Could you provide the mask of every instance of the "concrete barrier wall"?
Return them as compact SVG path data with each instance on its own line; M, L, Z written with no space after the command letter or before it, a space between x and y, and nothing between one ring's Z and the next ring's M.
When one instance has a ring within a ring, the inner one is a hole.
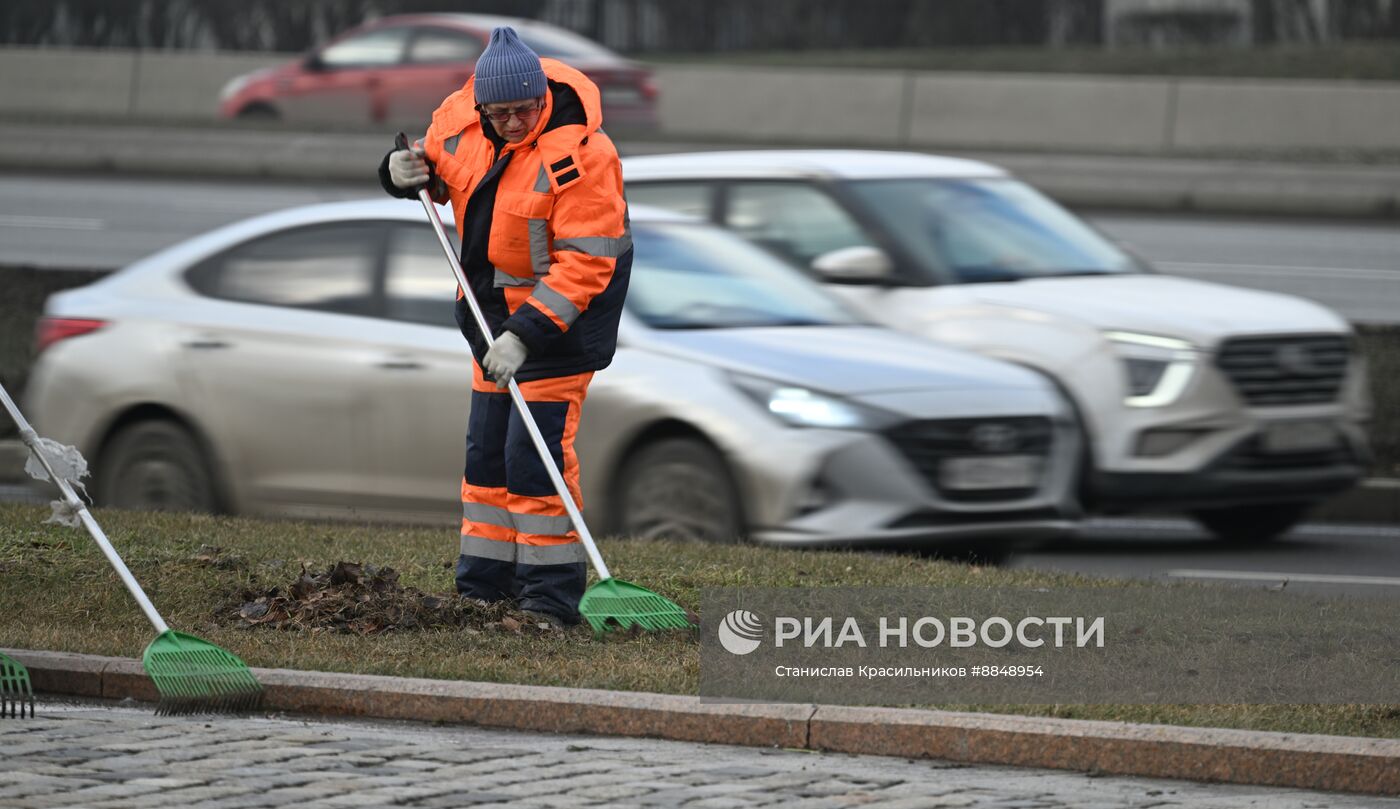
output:
M663 130L678 136L921 147L938 146L1087 150L1152 153L1317 149L1356 150L1400 150L1400 83L1275 80L1215 80L1090 76L735 67L664 66L657 69Z
M228 80L243 73L289 61L293 56L282 54L201 53L197 54L152 51L25 48L1 48L0 53L0 111L7 113L55 113L67 115L121 116L160 120L190 120L214 118L219 100L219 92Z
M145 52L136 57L134 112L136 116L150 118L210 118L216 115L221 90L232 77L291 61L292 56L280 54L253 54L211 53L192 61L188 55L175 53Z
M920 146L947 144L996 147L1111 150L1116 151L1161 151L1170 128L1172 82L1158 79L1118 79L1105 77L990 74L922 73L913 78L912 108L907 143Z
M873 145L893 145L901 142L901 121L907 101L904 75L887 71L774 68L675 66L658 69L659 116L666 132L751 140L845 142Z
M0 49L0 110L7 112L49 112L66 114L129 115L133 109L133 76L135 60L132 52L120 51L27 49Z
M656 68L663 130L678 137L901 147L987 147L1034 150L1055 149L1165 154L1210 151L1281 151L1301 149L1400 150L1400 83L1132 78L777 67L668 65ZM212 119L220 88L233 76L291 60L286 54L193 54L105 50L0 48L0 112L121 116L154 121Z
M1260 81L1234 80L1228 81L1180 80L1171 147L1181 149L1246 149L1261 145L1271 148L1297 148L1400 149L1400 83L1376 82Z

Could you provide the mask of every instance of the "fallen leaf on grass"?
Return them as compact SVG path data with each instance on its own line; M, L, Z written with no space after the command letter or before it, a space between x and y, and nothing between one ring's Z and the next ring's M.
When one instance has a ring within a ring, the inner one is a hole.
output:
M220 569L233 569L239 567L243 564L243 560L235 554L227 554L222 547L206 545L201 545L198 551L189 560Z

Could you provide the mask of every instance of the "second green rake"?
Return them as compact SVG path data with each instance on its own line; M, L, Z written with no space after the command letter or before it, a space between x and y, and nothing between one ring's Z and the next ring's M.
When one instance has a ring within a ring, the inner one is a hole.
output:
M21 437L61 492L68 510L77 516L101 549L158 633L143 653L143 665L160 695L157 713L169 714L254 709L261 700L262 688L246 665L235 655L204 640L171 630L161 617L66 478L56 472L38 437L1 384L0 399L19 428Z
M22 718L26 716L33 717L35 713L33 695L28 671L21 663L0 652L0 717Z

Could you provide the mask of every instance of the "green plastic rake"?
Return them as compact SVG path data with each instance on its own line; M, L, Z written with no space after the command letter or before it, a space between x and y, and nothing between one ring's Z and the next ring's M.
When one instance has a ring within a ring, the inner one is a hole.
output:
M21 718L26 716L33 717L35 713L34 700L28 671L21 663L0 652L0 718Z
M645 588L612 577L567 487L547 445L515 380L510 379L508 386L511 399L522 420L600 580L586 591L579 604L579 611L597 635L613 630L624 630L635 627L647 630L682 629L695 625L679 605ZM433 202L426 188L419 188L418 197L469 305L479 330L489 346L494 342L491 332ZM397 149L410 149L407 138L401 131L396 138Z
M580 613L598 636L609 630L627 629L634 626L647 630L683 629L695 626L683 609L673 602L643 587L607 576L591 586L582 597L579 607ZM607 570L600 557L594 560L594 565L603 576ZM580 537L585 536L584 531L580 530Z
M256 709L261 702L262 688L245 664L233 654L211 643L187 634L167 629L148 645L143 655L143 666L154 682L161 697L157 712L168 714L196 713L220 711L232 712Z
M76 494L66 477L57 473L42 447L40 440L1 384L0 399L20 430L21 437L62 493L68 511L77 516L101 549L158 633L143 653L143 665L160 695L157 712L163 714L196 713L254 709L261 700L262 688L246 665L236 656L204 640L171 630L155 609L83 502ZM24 687L28 689L27 672Z

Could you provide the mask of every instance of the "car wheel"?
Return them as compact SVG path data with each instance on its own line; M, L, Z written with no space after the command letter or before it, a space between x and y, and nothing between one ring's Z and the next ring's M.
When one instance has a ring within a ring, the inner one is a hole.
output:
M644 446L630 457L619 476L614 525L619 534L638 538L733 543L741 541L744 527L740 500L724 460L714 448L696 439L672 438Z
M277 110L267 104L252 104L239 111L237 115L237 120L253 122L274 122L279 121L281 117Z
M1192 511L1192 516L1218 539L1235 544L1259 544L1279 538L1303 520L1313 504L1261 504Z
M143 421L126 427L113 437L101 456L97 468L95 497L100 505L120 508L144 510L213 512L217 504L212 477L200 446L187 429L172 421Z

